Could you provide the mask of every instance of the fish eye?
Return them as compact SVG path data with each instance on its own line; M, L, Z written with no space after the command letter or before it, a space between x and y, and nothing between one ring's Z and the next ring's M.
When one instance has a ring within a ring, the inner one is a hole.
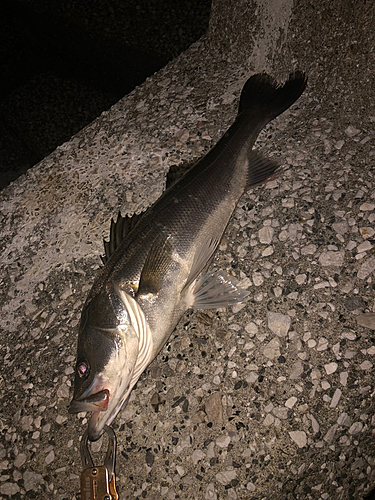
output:
M87 376L89 372L89 368L88 364L84 361L82 361L77 364L76 370L79 377L83 377Z

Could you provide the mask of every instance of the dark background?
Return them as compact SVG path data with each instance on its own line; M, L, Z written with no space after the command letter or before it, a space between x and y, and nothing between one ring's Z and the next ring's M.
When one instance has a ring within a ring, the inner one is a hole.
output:
M3 0L0 12L0 190L6 186L29 168L37 163L108 108L202 36L207 29L211 5L211 0L37 0Z

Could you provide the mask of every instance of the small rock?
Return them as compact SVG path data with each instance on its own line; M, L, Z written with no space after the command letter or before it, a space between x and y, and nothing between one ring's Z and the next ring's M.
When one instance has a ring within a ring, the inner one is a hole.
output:
M55 458L55 455L54 450L51 450L48 454L45 459L45 462L47 465L53 462Z
M26 455L25 453L19 453L15 459L14 462L14 464L16 468L20 468L26 461L27 456Z
M319 432L320 428L320 427L318 422L312 414L310 414L311 424L312 422L312 427L314 434L317 434Z
M317 246L313 244L309 244L301 248L301 254L304 255L314 255L317 250Z
M342 392L340 389L336 389L332 398L330 405L331 408L335 408L337 405L341 397L342 393Z
M331 363L324 365L324 367L326 371L327 375L329 375L333 373L337 370L338 366L338 364L334 362L331 362Z
M267 311L268 326L271 331L275 334L280 337L285 337L289 330L291 322L290 316L278 313Z
M372 227L361 227L360 230L360 232L363 238L366 239L374 237L375 231Z
M335 144L335 148L338 150L341 150L345 142L344 140L339 140L341 141L337 141Z
M205 500L217 500L217 495L215 490L214 483L209 483L206 489L205 496Z
M262 228L261 228L258 233L259 241L264 244L270 244L272 240L274 232L274 229L270 226L266 226Z
M334 424L327 432L323 438L323 440L327 442L327 443L331 443L336 433L338 426L338 424Z
M297 400L298 399L294 396L290 397L285 403L285 405L286 407L291 409L296 404Z
M346 135L349 137L353 137L359 134L360 132L360 130L355 128L356 127L350 126L345 130Z
M360 364L360 369L363 370L371 370L373 366L373 363L369 361L365 360L367 361L364 361L364 362Z
M356 317L357 324L366 328L368 328L372 330L375 330L375 313L365 313Z
M279 418L281 420L286 420L288 417L288 408L284 407L277 407L272 410L272 412L275 417Z
M263 422L264 425L267 426L272 425L274 423L275 419L271 414L267 414Z
M232 480L236 478L236 471L231 469L228 469L215 475L216 480L221 484L225 486L225 485L229 484Z
M201 450L199 449L197 449L192 453L191 458L194 464L197 464L198 462L206 457L205 453Z
M358 244L357 251L359 253L366 252L372 249L373 247L370 242L370 241L367 240L365 241L359 245Z
M227 448L230 443L231 440L229 436L227 435L220 435L216 440L216 445L220 447L221 448Z
M360 279L364 279L368 277L375 269L375 257L371 257L365 262L363 263L356 276Z
M268 358L269 359L274 359L280 356L280 342L277 338L273 338L266 346L263 351L264 356Z
M294 380L300 377L300 376L303 372L303 366L302 362L299 361L294 364L294 365L291 373L289 378L292 380Z
M150 468L153 465L154 461L154 455L149 449L146 453L146 458L145 456L146 463Z
M34 490L37 485L42 479L42 475L33 472L28 470L26 470L23 474L24 487L26 491L29 491Z
M344 412L340 414L337 421L338 425L349 427L351 426L351 420L348 414Z
M289 434L292 440L296 443L299 448L303 448L307 443L307 436L305 432L303 431L290 431Z
M361 204L359 209L362 211L373 211L375 208L375 204L369 203L365 203Z
M252 276L253 282L255 286L260 286L264 281L263 275L259 272L253 272Z
M363 423L361 422L354 422L349 429L349 434L354 435L358 434L362 431L363 427Z
M221 397L221 393L217 391L210 395L207 399L205 403L205 410L209 421L217 425L221 425L223 421L223 411Z
M323 251L319 258L319 261L322 266L342 266L344 262L344 251Z
M20 490L19 486L15 483L4 482L0 487L0 493L4 495L11 496L12 496L18 493Z

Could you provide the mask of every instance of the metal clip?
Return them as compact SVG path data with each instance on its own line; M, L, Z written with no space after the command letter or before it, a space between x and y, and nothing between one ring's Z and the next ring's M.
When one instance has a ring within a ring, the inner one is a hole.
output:
M118 494L116 490L115 479L116 438L113 429L105 425L104 430L108 436L108 447L103 466L95 466L88 448L88 432L86 431L83 436L81 441L80 450L83 468L80 478L80 494L76 497L82 500L118 500Z

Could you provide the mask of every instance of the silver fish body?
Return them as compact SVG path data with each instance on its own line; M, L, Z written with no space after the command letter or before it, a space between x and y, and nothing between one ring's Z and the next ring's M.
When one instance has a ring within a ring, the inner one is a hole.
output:
M293 104L303 92L307 81L304 73L295 72L281 88L267 74L255 75L247 81L242 91L238 115L234 123L213 149L181 178L170 186L154 205L134 221L120 217L111 229L111 241L105 244L106 254L105 265L95 281L82 312L78 341L74 396L70 406L69 412L93 411L89 422L89 439L99 439L105 425L109 425L126 402L133 387L144 370L164 345L184 312L190 308L216 308L242 301L248 293L239 288L236 282L224 272L206 272L240 197L251 186L264 181L276 170L277 165L254 152L252 148L259 133L266 124Z

